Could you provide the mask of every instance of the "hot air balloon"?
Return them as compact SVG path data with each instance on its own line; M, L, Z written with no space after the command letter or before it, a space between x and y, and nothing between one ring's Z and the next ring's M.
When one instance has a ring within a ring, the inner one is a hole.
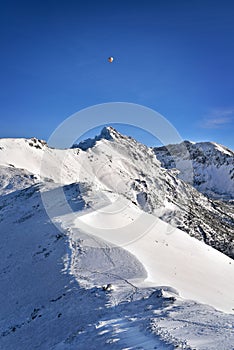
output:
M111 63L112 63L114 59L111 55L108 59L108 62Z

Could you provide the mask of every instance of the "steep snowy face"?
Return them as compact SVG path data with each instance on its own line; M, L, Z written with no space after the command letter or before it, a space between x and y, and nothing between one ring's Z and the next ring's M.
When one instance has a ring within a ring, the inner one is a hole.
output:
M103 187L113 192L122 194L140 208L159 217L165 221L187 232L191 235L206 242L221 251L231 256L234 254L233 237L233 232L234 224L233 219L234 213L233 206L219 202L213 202L194 189L193 187L177 178L177 172L173 170L167 170L162 167L160 162L155 158L153 150L139 143L133 139L122 135L112 128L105 128L101 134L95 140L95 144L87 149L86 153L92 167L91 173L95 175L94 183L98 181ZM87 168L87 161L85 165Z
M0 139L0 168L1 166L0 176L2 187L4 184L3 192L6 188L8 182L12 182L11 173L13 174L13 170L20 173L22 178L29 175L42 182L52 182L60 184L69 184L75 182L82 181L82 177L88 180L87 170L90 174L91 170L87 169L89 162L87 160L87 154L80 149L56 149L48 147L45 141L42 141L35 138L27 139ZM8 175L5 169L11 169ZM87 166L81 166L86 163Z
M160 161L163 167L169 169L176 168L180 171L178 177L187 182L187 175L183 167L183 162L188 159L188 155L193 165L194 175L194 182L193 184L196 189L212 198L223 199L234 199L234 152L231 150L219 144L210 142L206 142L192 143L188 141L182 142L184 143L154 148L155 155ZM188 152L187 155L182 151L185 145Z
M103 129L100 135L94 139L83 142L81 148L75 148L63 150L53 149L35 139L30 140L22 139L0 139L0 175L2 185L0 189L3 193L22 188L23 184L27 184L41 182L56 183L61 186L79 182L85 184L95 192L97 197L102 195L102 190L122 195L139 208L154 215L225 253L233 257L234 253L233 236L233 206L218 202L213 202L194 189L192 186L177 178L176 171L163 168L160 162L155 156L155 151L141 144L129 137L121 135L114 128L109 127ZM6 171L8 167L10 171L6 177ZM88 204L92 207L92 198Z
M105 128L99 136L86 147L63 150L53 149L38 139L0 139L0 222L1 258L0 262L1 288L5 297L0 299L0 348L12 350L39 349L84 349L135 349L139 347L146 349L171 349L177 348L205 350L231 349L233 345L233 315L225 314L198 302L205 303L229 313L234 313L233 260L165 222L169 222L232 257L233 210L230 204L208 199L188 184L177 178L176 171L164 169L152 150L130 138L120 134L112 128ZM42 193L51 197L54 214L57 226L52 224L42 200ZM58 194L62 191L71 210L67 212ZM122 250L121 239L129 243ZM112 284L112 288L106 289L107 284ZM156 337L149 333L150 328ZM140 233L136 240L136 233Z
M180 348L187 350L195 349L202 350L232 349L234 316L217 311L213 307L233 314L234 298L234 287L233 280L234 266L231 259L179 230L174 230L173 234L168 235L170 226L141 210L123 196L119 196L119 200L97 211L91 211L84 206L87 202L79 184L65 185L63 189L76 214L82 210L82 222L74 220L74 216L63 212L57 213L57 218L63 227L62 231L57 229L48 218L41 200L40 190L44 190L53 193L61 185L50 183L32 185L32 186L0 196L1 288L4 297L0 298L0 348L12 350L39 349L67 349L71 350L110 349L151 349L155 348L168 350ZM124 234L130 236L145 227L150 227L149 231L139 239L131 242L124 250L114 244ZM140 223L118 228L120 222L133 220L140 215ZM113 205L117 207L110 223L108 207ZM99 230L103 225L115 230L115 235L109 235L107 230ZM102 191L111 197L118 197L109 191ZM108 290L104 288L109 284L113 286ZM87 193L87 200L90 199L92 193ZM122 202L127 210L122 211ZM90 245L94 238L96 245Z

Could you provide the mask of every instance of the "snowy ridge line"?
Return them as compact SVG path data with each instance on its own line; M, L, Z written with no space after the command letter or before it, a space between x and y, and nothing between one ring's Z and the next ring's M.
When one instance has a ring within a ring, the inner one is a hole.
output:
M0 348L10 350L38 349L43 350L88 350L103 349L124 350L143 349L232 350L234 342L234 265L232 259L213 248L209 244L231 256L233 232L233 207L229 202L209 199L177 177L179 173L162 168L153 151L131 139L113 132L112 139L102 138L85 151L80 149L56 150L31 140L0 140L0 251L1 255L0 270L2 298L0 298ZM42 199L43 193L51 198L51 207L46 211ZM43 172L40 163L45 153ZM206 244L190 236L205 240ZM69 209L64 208L64 197Z

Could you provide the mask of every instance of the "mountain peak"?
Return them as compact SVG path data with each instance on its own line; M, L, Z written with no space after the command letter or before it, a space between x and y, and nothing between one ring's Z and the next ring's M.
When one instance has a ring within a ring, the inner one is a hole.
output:
M84 151L95 146L97 141L103 140L104 139L110 141L111 141L123 138L123 137L117 130L110 126L105 126L101 131L99 135L98 135L93 138L89 138L85 140L80 142L81 143L75 144L71 147L74 148L79 148L83 150Z
M117 130L110 126L106 127L102 127L104 128L102 129L100 134L96 137L102 139L113 140L119 133L118 134Z

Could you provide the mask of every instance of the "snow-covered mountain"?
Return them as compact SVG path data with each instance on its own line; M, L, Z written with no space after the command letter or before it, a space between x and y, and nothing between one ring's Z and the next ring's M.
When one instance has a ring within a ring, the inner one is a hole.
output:
M177 178L177 173L171 170L167 170L162 167L160 161L155 158L155 151L139 143L133 139L122 135L112 128L104 128L99 136L94 139L83 142L80 147L66 150L51 149L45 143L34 138L30 140L22 139L5 139L0 140L1 153L0 164L12 168L23 169L30 173L22 176L24 183L27 176L33 177L33 181L51 181L65 185L80 181L80 182L88 184L98 192L107 190L122 194L141 209L158 217L178 228L203 241L230 256L234 257L233 226L233 218L234 212L233 205L217 201L212 201L197 191L193 187ZM0 175L1 181L4 185L2 192L9 191L10 182L14 181L10 175L8 181L5 174ZM8 186L5 182L10 181Z
M233 256L233 208L231 203L211 200L177 177L177 173L162 167L153 150L128 137L122 135L112 128L104 128L99 136L71 149L61 150L51 148L43 141L36 139L0 139L0 222L1 250L0 349L138 349L215 349L231 350L233 345L234 307L233 260L226 255Z
M189 159L192 163L194 173L193 174L193 184L196 189L212 198L225 199L229 200L234 198L234 152L231 150L219 144L211 142L204 142L194 143L187 141L185 141L180 144L170 145L154 148L154 151L157 157L165 168L170 169L177 168L179 171L178 178L187 181L187 174L183 167L184 161Z

